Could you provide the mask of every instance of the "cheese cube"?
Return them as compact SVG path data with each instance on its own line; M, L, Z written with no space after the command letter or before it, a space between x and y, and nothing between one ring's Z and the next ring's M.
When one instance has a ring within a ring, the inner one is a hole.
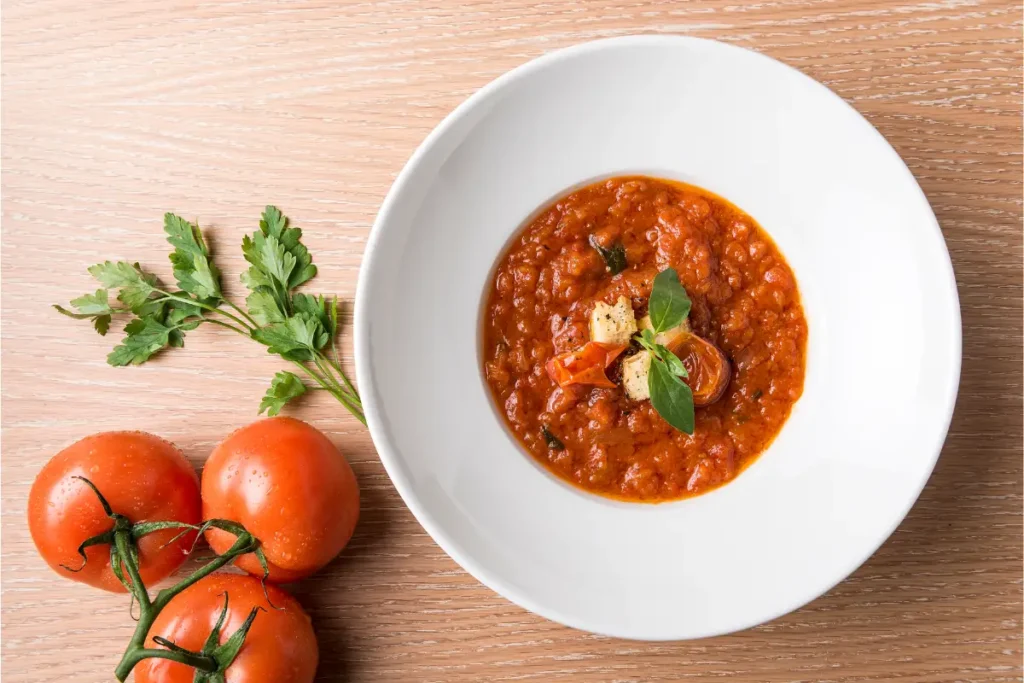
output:
M590 321L590 332L592 341L620 346L629 344L633 334L637 331L636 321L630 301L624 297L620 297L615 305L611 306L603 302L597 302L591 314Z
M648 377L651 364L651 357L648 351L642 349L641 351L625 359L622 365L622 386L627 396L631 399L637 401L650 399Z

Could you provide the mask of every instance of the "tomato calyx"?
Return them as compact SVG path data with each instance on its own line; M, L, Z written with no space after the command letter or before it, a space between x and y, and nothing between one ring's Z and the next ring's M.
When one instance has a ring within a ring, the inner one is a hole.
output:
M59 565L68 572L79 572L84 568L88 558L85 549L98 545L110 545L111 570L127 591L132 591L132 586L124 572L125 565L117 540L120 535L124 540L124 545L137 568L139 561L137 541L144 536L164 529L180 529L183 534L191 530L199 531L200 527L188 523L173 521L144 522L134 523L125 516L113 511L109 503L91 480L81 476L72 476L87 485L96 496L104 512L113 522L113 527L105 532L88 538L79 545L76 552L82 557L82 566L77 569L64 564ZM173 543L180 535L173 538L169 543Z
M260 608L254 608L245 622L223 645L219 644L220 632L227 610L227 597L219 620L201 652L194 652L178 646L165 638L153 639L163 648L147 648L144 643L158 615L174 598L187 588L243 555L253 553L258 559L264 571L264 583L269 573L268 564L258 539L237 522L223 519L210 519L198 526L176 521L162 521L133 523L125 516L115 512L98 488L89 479L74 477L84 482L97 497L105 513L113 522L112 528L85 540L77 550L87 563L86 547L110 544L111 569L120 582L130 591L133 603L139 604L139 616L134 634L115 671L115 677L123 683L137 664L144 659L157 658L175 661L196 668L195 682L200 683L224 683L226 669L234 661ZM216 528L235 535L236 540L227 551L211 560L174 586L160 590L152 599L141 578L137 540L151 532L173 528L182 529L182 533L195 530L199 539L207 529ZM63 567L69 571L82 571L69 567Z
M243 623L223 644L219 643L222 628L228 612L229 600L227 592L223 593L224 605L217 621L206 640L201 651L197 653L182 647L161 636L154 636L153 641L166 649L170 653L174 653L182 657L196 669L194 683L224 683L227 669L234 662L257 615L263 608L257 606L252 609Z

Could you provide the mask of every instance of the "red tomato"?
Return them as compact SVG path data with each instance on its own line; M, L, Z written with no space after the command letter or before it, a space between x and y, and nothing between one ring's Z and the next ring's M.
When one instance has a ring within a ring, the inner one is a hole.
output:
M259 539L269 564L269 580L280 583L297 580L315 572L340 553L352 536L359 514L359 492L355 477L345 458L327 437L311 426L294 418L276 417L256 422L233 433L215 449L205 465L202 476L203 519L221 518L238 522ZM236 538L223 530L211 529L205 533L209 544L217 553L224 553ZM236 564L255 576L262 576L262 569L254 554L240 556Z
M224 606L224 593L228 599L228 613L220 633L220 644L224 643L243 623L254 606L263 608L255 618L238 655L226 670L226 683L309 683L313 681L318 661L318 647L310 619L296 600L280 588L266 586L272 605L268 603L259 580L245 575L215 573L189 587L171 601L157 617L150 631L147 647L160 648L151 638L161 636L193 652L201 651ZM187 665L166 660L150 658L139 663L134 670L136 683L193 683L195 670Z
M574 352L563 353L549 359L545 368L550 378L561 387L577 384L584 384L611 388L617 386L605 375L605 369L628 347L624 345L620 346L596 342L589 342Z
M174 445L154 435L141 432L106 432L87 437L61 451L44 466L34 482L29 495L28 517L30 532L40 554L52 568L64 577L110 591L125 592L124 588L111 571L109 545L98 545L87 548L85 565L76 550L82 542L114 527L94 492L75 476L89 478L106 498L113 510L135 523L149 521L177 521L198 525L201 520L201 503L198 478L193 468ZM138 541L140 571L143 582L148 585L170 575L186 558L195 538L194 531L169 544L178 531L165 530L146 535ZM73 572L60 565L83 569Z

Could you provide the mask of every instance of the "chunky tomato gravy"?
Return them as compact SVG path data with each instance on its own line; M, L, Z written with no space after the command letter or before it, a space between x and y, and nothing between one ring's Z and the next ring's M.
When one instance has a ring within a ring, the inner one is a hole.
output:
M733 479L772 442L803 391L807 326L794 275L774 243L750 216L720 197L695 186L648 177L619 177L589 185L557 200L531 221L500 258L484 313L484 373L495 400L508 425L529 453L557 476L589 492L634 501L660 501L698 495ZM692 436L672 428L653 408L650 401L633 401L621 388L622 361L638 350L636 344L608 367L607 375L615 386L557 385L544 370L552 356L578 349L589 341L588 319L597 301L613 305L621 295L630 301L638 318L644 314L655 275L671 266L693 303L688 319L692 332L720 347L732 365L732 377L721 400L696 410ZM595 245L624 247L627 269L613 276Z

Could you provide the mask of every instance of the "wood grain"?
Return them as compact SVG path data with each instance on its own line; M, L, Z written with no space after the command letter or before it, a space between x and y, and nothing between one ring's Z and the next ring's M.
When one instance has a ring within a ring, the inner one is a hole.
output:
M847 581L799 611L747 632L694 643L644 644L597 637L560 627L513 606L470 578L424 534L393 489L362 426L324 397L305 402L300 414L331 435L353 462L364 493L363 518L353 544L326 571L295 589L314 617L322 648L320 681L814 681L989 682L1021 680L1022 552L1022 252L1021 5L987 0L801 0L662 2L518 0L341 2L4 0L2 31L2 666L6 682L110 681L112 668L132 629L126 600L59 580L36 556L23 519L27 490L40 466L61 447L93 431L136 427L176 441L198 466L219 438L250 419L277 362L225 330L200 330L190 335L187 348L140 369L112 369L103 364L110 343L48 308L91 287L84 267L103 258L137 258L167 274L159 221L165 209L196 217L208 226L226 273L241 271L237 243L267 201L279 204L304 228L321 271L317 288L351 299L368 229L392 180L421 139L460 101L495 76L548 50L596 38L637 33L680 33L714 38L763 51L826 83L876 125L908 163L935 208L953 259L963 311L964 363L957 412L938 468L911 514L879 552Z

